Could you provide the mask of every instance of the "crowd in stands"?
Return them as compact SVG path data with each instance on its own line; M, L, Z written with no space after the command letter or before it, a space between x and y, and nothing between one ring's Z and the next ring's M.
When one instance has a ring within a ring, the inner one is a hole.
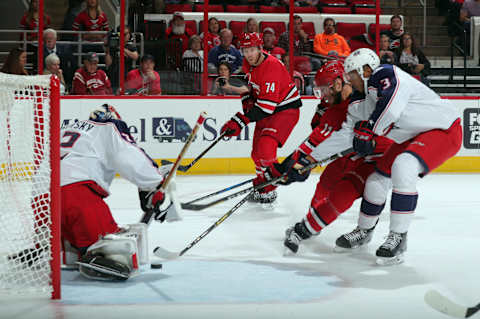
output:
M297 86L303 94L312 95L313 75L325 61L333 58L342 59L349 55L351 51L361 46L374 48L374 32L371 24L367 33L365 24L356 24L363 27L364 33L353 36L347 32L338 32L349 27L347 23L337 24L333 18L328 17L323 20L323 32L316 34L312 23L304 23L300 15L293 15L293 61L289 61L289 25L258 21L253 16L244 21L231 21L228 27L225 22L213 17L208 20L208 33L198 32L196 23L187 23L182 12L173 12L168 25L164 30L164 40L178 42L177 53L180 57L176 71L202 73L206 58L210 77L217 77L209 81L209 93L217 95L241 94L246 87L242 74L242 52L236 46L239 39L246 33L256 33L263 38L264 51L276 57L288 66L292 63L294 67L293 75ZM44 47L44 74L55 74L60 78L63 94L99 95L108 94L117 94L119 90L119 42L110 43L112 32L107 16L102 10L99 0L85 0L85 9L78 12L71 22L70 29L74 31L88 31L81 38L88 43L82 45L82 65L78 65L77 60L74 56L76 46L57 43L57 32L50 27L50 17L45 14ZM416 44L412 34L403 30L402 16L394 15L388 28L381 32L379 57L383 63L395 64L427 84L430 67L429 61ZM141 57L132 39L132 29L127 25L125 29L124 66L125 94L158 95L162 93L159 69L155 69L156 52L147 52ZM9 53L1 72L17 74L28 74L25 67L30 59L25 50L16 48ZM26 30L35 30L38 26L38 0L30 0L30 6L21 19L21 27ZM35 43L26 47L31 56L32 74L36 74L37 70ZM297 2L299 6L305 7L319 5L317 1L305 0ZM29 40L34 41L38 38L34 31L26 34ZM206 38L208 54L204 53L203 42ZM97 31L111 31L107 36ZM175 0L169 0L165 4L176 4ZM249 1L244 6L249 6L256 2ZM256 4L265 5L264 0ZM462 17L469 17L462 12ZM105 66L104 70L98 65Z

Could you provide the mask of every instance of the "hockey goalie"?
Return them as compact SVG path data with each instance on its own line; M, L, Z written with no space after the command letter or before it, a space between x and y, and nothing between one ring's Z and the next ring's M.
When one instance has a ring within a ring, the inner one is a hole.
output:
M101 280L125 280L139 272L139 266L149 263L147 224L139 223L120 227L115 221L109 208L103 199L109 195L109 188L116 173L138 186L141 209L146 213L153 212L153 218L161 223L167 219L177 219L178 215L172 202L174 182L170 183L165 192L159 191L168 169L159 169L155 162L137 145L130 134L127 126L113 106L105 104L92 111L88 120L77 121L61 129L61 223L66 265L77 265L81 274L87 278Z

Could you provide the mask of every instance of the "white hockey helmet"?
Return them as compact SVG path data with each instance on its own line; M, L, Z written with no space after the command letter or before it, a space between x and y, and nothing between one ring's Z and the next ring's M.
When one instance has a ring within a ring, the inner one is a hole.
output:
M372 71L376 69L380 64L380 60L376 53L372 50L367 48L360 48L351 53L344 61L344 68L346 73L348 73L356 70L361 78L365 82L369 79L364 77L363 65L368 65L372 70Z
M102 122L104 122L110 120L110 119L121 120L121 118L119 114L113 106L106 103L94 109L90 114L89 119L93 121Z

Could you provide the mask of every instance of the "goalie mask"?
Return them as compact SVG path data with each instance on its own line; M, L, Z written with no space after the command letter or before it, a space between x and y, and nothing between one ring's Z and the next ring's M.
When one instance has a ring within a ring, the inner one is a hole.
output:
M113 106L108 104L104 104L94 110L90 113L89 120L95 121L98 122L105 122L113 119L114 120L121 120L121 118L119 114Z

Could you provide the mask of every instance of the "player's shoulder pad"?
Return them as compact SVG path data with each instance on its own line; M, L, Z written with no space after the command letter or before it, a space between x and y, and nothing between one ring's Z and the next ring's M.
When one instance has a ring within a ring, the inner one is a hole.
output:
M376 68L370 77L368 81L368 86L374 86L372 87L378 88L380 81L385 78L395 79L396 77L394 69L394 66L390 64L383 64Z

